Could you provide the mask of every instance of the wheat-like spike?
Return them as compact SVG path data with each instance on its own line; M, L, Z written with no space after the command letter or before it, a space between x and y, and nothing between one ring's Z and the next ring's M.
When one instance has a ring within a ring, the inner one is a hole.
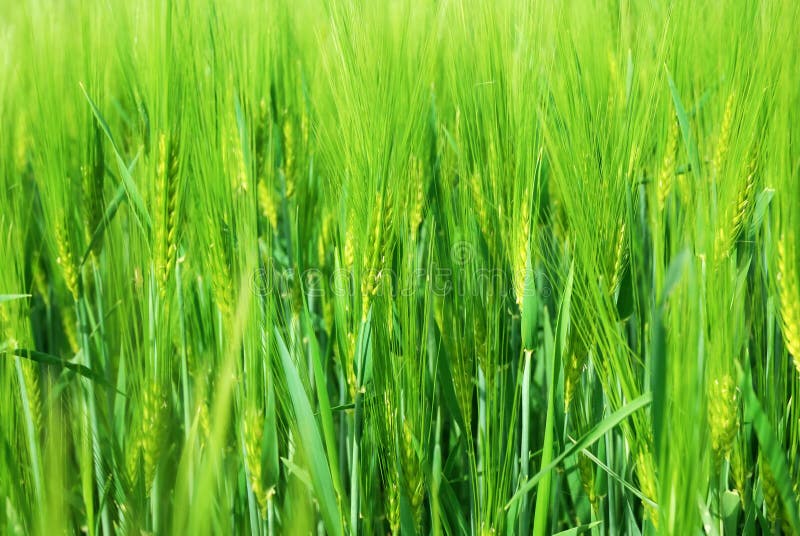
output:
M439 174L446 189L450 189L454 187L457 174L455 154L451 149L447 140L447 128L444 122L438 121L436 127L437 131L436 140L436 149L439 165Z
M309 115L307 110L305 106L302 109L300 121L300 126L302 147L307 151L311 148L309 146L310 138Z
M412 155L409 164L410 178L413 198L411 198L409 215L410 231L412 242L416 240L423 217L424 199L424 178L423 174L422 163L420 159Z
M585 357L572 353L566 365L564 392L564 410L566 414L569 411L571 402L579 388L581 376L586 361Z
M59 220L55 227L55 238L58 255L56 261L61 268L68 291L72 294L73 299L77 300L78 294L78 270L69 235L66 217L62 216Z
M677 150L678 134L678 127L677 120L673 119L668 133L667 144L665 150L663 159L658 177L657 190L657 196L659 212L663 211L666 205L667 198L668 198L673 186L675 171L675 159Z
M489 249L490 254L495 258L497 257L497 245L494 236L494 230L490 220L489 208L489 203L483 190L481 176L476 170L470 177L469 185L472 198L474 205L474 209L479 228Z
M755 188L756 158L754 154L748 164L746 177L738 192L735 204L728 209L717 231L714 247L715 258L718 264L728 258L734 250L736 240L743 230L751 209L753 193Z
M275 193L271 187L263 180L258 182L257 192L258 194L258 201L261 212L265 219L269 222L271 227L273 230L277 229L278 221L278 213Z
M474 314L472 323L473 351L467 348L457 352L452 362L453 370L453 380L457 403L466 422L470 422L472 411L472 390L473 386L472 377L473 361L476 355L481 354L485 351L485 332L482 315ZM443 317L436 322L443 322ZM440 308L439 316L443 315ZM443 326L439 326L440 331Z
M785 233L778 241L778 272L777 276L781 308L781 325L783 329L784 341L788 350L793 357L796 369L800 372L800 290L797 276L794 249L787 245L787 237Z
M647 447L642 447L637 454L636 463L636 472L639 482L642 494L647 498L655 502L657 497L657 489L653 455ZM644 503L645 514L652 523L654 527L658 528L658 509L648 503Z
M708 391L708 420L713 451L717 463L728 458L739 427L739 393L735 382L730 375L726 374L712 381Z
M372 297L377 287L377 278L373 270L377 262L378 246L380 242L381 228L381 219L378 214L379 210L379 204L375 204L377 210L373 211L370 240L371 252L365 259L361 276L362 314L362 319L366 319L367 314Z
M68 344L73 356L79 352L80 348L77 335L77 322L73 308L63 308L61 317L62 321L62 327Z
M399 487L397 483L398 479L396 475L388 485L387 491L389 496L387 508L387 516L390 528L390 533L393 535L400 535L400 508ZM395 476L397 472L395 469Z
M145 486L148 490L152 487L159 461L158 457L161 441L161 415L164 403L162 399L160 388L156 380L151 380L145 387L143 392L142 411L142 456L144 463Z
M37 259L33 264L32 270L34 287L37 293L42 299L48 309L51 305L51 299L49 282L47 280L47 275L41 262Z
M732 128L733 108L735 93L731 92L727 100L719 135L717 146L712 164L715 179L719 181L719 175L723 166L727 152L729 148L730 136Z
M31 144L31 138L27 121L24 114L18 114L17 127L13 136L14 142L14 164L17 173L22 173L27 169L29 161L29 152Z
M521 205L515 243L513 248L514 254L512 261L515 296L517 304L521 310L524 296L527 265L527 261L530 248L530 222L531 212L529 191L526 189L523 193L523 201Z
M323 214L317 235L317 258L320 268L327 267L329 262L329 246L333 241L334 220L330 211L325 211Z
M733 236L736 237L742 232L745 223L749 215L752 202L753 194L755 187L755 177L757 169L757 159L754 154L749 161L744 187L740 188L737 199L735 209L733 220Z
M403 470L416 528L419 530L421 524L422 508L422 504L424 497L424 488L421 473L420 461L413 446L414 436L408 420L403 422L403 446L402 450L403 464Z
M35 430L41 430L42 421L41 398L41 393L38 375L38 365L26 359L21 365L23 378L30 408L32 422Z
M388 190L382 198L381 212L382 218L380 229L380 241L377 243L378 247L378 256L376 260L377 265L376 268L380 268L386 265L387 261L394 237L393 232L393 218L394 212L393 197Z
M295 146L293 126L291 118L287 116L284 121L283 126L283 150L283 171L285 179L285 195L287 199L292 198L294 194L296 185L295 182L295 172L294 168L295 156Z
M766 512L766 517L771 524L775 524L781 517L782 512L780 495L772 472L767 459L763 455L759 455L758 463L763 499Z
M250 479L250 484L262 515L266 515L268 500L268 494L262 482L262 473L261 456L262 446L261 442L263 434L263 416L254 408L250 407L245 411L244 430L246 461Z
M386 463L383 467L385 511L391 534L400 534L400 478L397 461L394 454L394 441L386 445ZM382 406L386 437L396 437L397 428L396 407L389 392L385 391L383 395L383 402ZM392 354L392 363L396 363L399 358L396 354Z
M371 247L371 252L367 259L365 267L365 272L362 276L362 319L366 319L370 304L377 292L382 269L389 251L391 243L392 201L391 196L388 192L379 198L375 204L375 210L373 214L373 227Z
M617 239L614 257L614 262L612 275L610 284L609 293L612 295L617 292L621 283L623 274L628 262L628 250L626 246L627 236L627 228L624 222L618 228Z
M745 489L747 481L747 473L742 446L739 441L734 441L730 458L730 464L731 474L735 489L738 490L742 506L744 506L745 493Z
M197 412L199 439L199 445L201 450L204 450L207 443L210 437L211 431L210 425L209 408L205 398L199 402Z
M343 259L344 266L348 271L353 268L355 257L355 239L352 227L353 227L351 217L348 221L347 228L345 234L343 253Z
M260 212L270 224L273 230L277 229L278 211L277 193L274 184L273 162L270 157L268 140L270 129L270 115L266 100L262 98L259 104L259 113L257 126L255 132L255 154L257 181L257 199Z
M222 231L217 231L215 243L209 249L209 256L211 272L211 282L216 303L224 319L229 320L233 314L234 300L234 288L236 288L233 279L231 266L229 260L229 254L225 247L225 243L222 237ZM211 229L215 229L215 224L209 216L208 224ZM222 226L223 230L226 225L223 221Z
M139 479L139 474L142 461L142 439L140 429L136 426L131 426L128 430L124 450L124 461L128 479L132 485L136 485Z
M177 143L168 141L166 136L163 132L159 137L158 150L156 197L157 210L155 224L156 254L155 265L157 282L160 296L162 300L166 297L169 280L177 258L177 244L179 189L179 174L178 151Z
M271 119L269 107L266 98L261 97L258 106L258 111L257 122L255 132L255 154L256 160L259 166L259 174L263 174L263 167L267 158L267 139L269 132Z
M581 376L588 360L588 350L580 335L573 328L570 334L569 346L571 349L570 356L565 365L564 395L565 413L569 411L571 402L574 398L580 387Z
M578 471L582 485L590 504L593 509L597 510L599 503L599 498L595 491L594 465L590 458L581 452L578 456L577 461Z

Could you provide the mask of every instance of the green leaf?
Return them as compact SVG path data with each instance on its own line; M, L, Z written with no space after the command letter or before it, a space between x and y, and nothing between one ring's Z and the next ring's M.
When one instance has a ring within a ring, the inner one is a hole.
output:
M736 530L738 525L738 519L741 508L741 499L738 493L726 489L722 495L721 504L722 511L721 513L723 520L725 534L736 534Z
M336 440L331 406L327 383L327 376L322 363L320 348L309 316L308 307L304 308L303 323L305 334L309 341L309 345L319 406L319 413L321 420L325 445L329 460L334 486L338 495L343 495L339 470Z
M522 498L525 494L536 486L548 473L554 469L567 457L594 444L607 433L635 412L647 406L653 401L650 393L645 393L605 418L577 441L571 445L530 479L524 483L505 506L506 511L514 503Z
M117 211L119 207L126 198L126 189L123 182L118 188L117 191L109 204L100 222L95 230L85 251L80 261L80 266L83 266L88 259L92 251L100 241L107 227Z
M136 185L131 176L111 133L109 126L103 117L99 109L89 95L81 82L80 87L86 98L91 108L94 115L110 142L116 158L125 189L126 193L134 208L134 214L140 221L140 227L143 221L146 232L149 233L152 228L152 223L141 196Z
M683 140L687 150L692 171L697 176L699 176L700 170L700 160L697 145L694 139L689 122L688 115L685 108L682 103L675 83L669 71L665 66L667 76L670 90L673 100Z
M61 367L69 370L86 378L110 388L122 395L126 397L125 393L118 391L115 387L99 374L88 367L80 364L73 363L50 354L33 350L17 348L19 349L2 352L0 355L15 356L31 360L42 364Z
M32 296L29 294L7 294L5 295L0 295L0 303L16 300L29 298Z
M545 357L547 361L547 368L549 384L548 389L548 399L543 443L541 464L545 466L549 465L552 459L554 440L554 425L555 391L556 380L554 370L555 350L550 333L549 323L546 319L546 333ZM533 536L543 536L546 532L548 513L550 505L550 489L552 474L550 470L543 476L540 488L537 494L534 518Z
M630 263L626 263L620 283L617 299L616 307L620 322L624 321L632 316L634 309L633 275Z
M663 304L668 298L683 275L684 270L690 257L690 253L688 250L684 249L676 256L670 262L664 281L659 301Z
M767 210L775 194L775 189L766 188L757 195L752 218L752 229L755 230L759 228L763 220Z
M553 534L553 536L575 536L586 533L594 528L599 527L603 522L598 520L587 524L575 527Z
M318 501L321 514L328 534L339 536L343 536L343 526L328 461L309 400L298 371L293 360L279 331L276 327L274 331L283 369L287 383L287 388L293 406L299 438L298 445L303 450L305 459L308 463L314 490Z
M661 446L661 438L666 402L667 374L666 351L666 335L663 320L663 306L656 306L652 319L650 353L650 386L654 402L652 410L653 445L657 456Z

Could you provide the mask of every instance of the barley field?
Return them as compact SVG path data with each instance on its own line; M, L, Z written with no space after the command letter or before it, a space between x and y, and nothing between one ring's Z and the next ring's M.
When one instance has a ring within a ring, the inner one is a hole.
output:
M800 35L800 4L790 0L536 0L103 0L8 0L0 9L0 534L514 535L714 535L800 534Z

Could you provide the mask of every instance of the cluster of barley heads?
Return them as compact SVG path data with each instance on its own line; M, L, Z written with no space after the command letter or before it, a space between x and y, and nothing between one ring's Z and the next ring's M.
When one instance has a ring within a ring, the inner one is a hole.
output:
M800 40L792 25L800 14L794 2L592 2L275 0L263 3L156 0L128 3L112 0L102 3L0 3L0 474L0 532L11 534L474 534L800 534L800 146Z

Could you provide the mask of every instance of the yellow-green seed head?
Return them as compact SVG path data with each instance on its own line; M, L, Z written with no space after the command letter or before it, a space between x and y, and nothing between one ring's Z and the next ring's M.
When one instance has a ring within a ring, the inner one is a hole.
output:
M733 442L738 432L739 424L739 394L738 389L733 379L729 374L713 380L708 390L708 419L713 451L717 461L727 458L730 454Z

